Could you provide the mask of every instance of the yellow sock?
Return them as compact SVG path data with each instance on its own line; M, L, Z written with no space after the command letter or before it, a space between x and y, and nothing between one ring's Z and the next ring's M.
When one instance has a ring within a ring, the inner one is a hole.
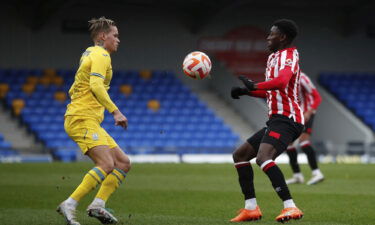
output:
M107 175L102 169L98 167L95 167L89 171L84 177L81 183L71 195L70 197L77 201L78 202L79 201L92 190L96 188L96 186L102 182L107 176Z
M105 201L107 201L110 196L120 185L125 178L126 177L126 173L122 170L117 168L115 168L106 178L103 182L96 196L96 198L99 198Z

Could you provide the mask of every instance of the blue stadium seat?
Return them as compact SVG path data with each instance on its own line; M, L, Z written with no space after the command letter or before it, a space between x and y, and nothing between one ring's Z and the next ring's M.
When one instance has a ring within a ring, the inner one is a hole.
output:
M110 94L118 106L122 110L129 120L129 126L127 131L114 126L113 118L108 112L102 125L116 140L120 146L135 154L140 153L166 153L165 147L172 148L180 148L193 153L200 153L203 146L208 153L216 148L223 148L234 147L239 138L215 113L199 100L195 94L177 78L171 71L152 70L152 80L144 80L139 76L139 72L134 70L122 71L115 71L111 85ZM65 82L62 87L37 85L35 92L31 96L22 93L21 88L28 75L42 76L43 70L39 69L32 69L4 70L0 69L0 81L5 81L10 84L11 89L7 97L8 106L14 98L23 98L27 103L21 115L22 119L29 127L49 148L54 149L55 156L64 161L75 160L75 151L61 150L63 148L77 149L76 144L65 134L63 126L63 116L65 112L67 103L60 103L54 100L53 96L56 90L68 91L74 80L75 70L67 69L57 69L57 74L63 77ZM159 99L162 108L156 113L147 109L147 102L151 99ZM133 88L133 94L127 97L118 91L121 84L131 84ZM351 82L342 83L340 79L335 79L332 84L331 80L322 75L321 80L332 86L345 86ZM372 90L372 85L361 93L367 96ZM352 108L358 108L360 104L352 104ZM360 81L356 81L354 87L360 86ZM351 101L355 97L346 97L347 101ZM143 148L138 150L138 146Z
M374 130L374 122L373 118L375 117L375 89L373 88L375 85L375 74L369 73L321 73L319 79L320 84L333 94L335 96L345 105L350 109L366 124Z

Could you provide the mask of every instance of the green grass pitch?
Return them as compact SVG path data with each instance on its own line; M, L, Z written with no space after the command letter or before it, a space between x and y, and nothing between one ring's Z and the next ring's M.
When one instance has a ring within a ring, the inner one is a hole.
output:
M244 204L234 167L230 164L134 164L132 170L128 175L126 181L108 202L107 206L113 209L121 224L132 225L142 224L153 225L166 225L233 224L228 222ZM69 195L80 181L85 172L93 166L89 163L51 163L49 164L0 164L0 224L7 225L65 224L63 218L55 212L56 206ZM292 224L313 224L338 225L351 224L355 225L366 224L375 224L375 165L324 164L320 167L327 177L323 183L314 186L300 185L290 185L291 193L298 206L304 211L305 215L302 220L288 222ZM255 173L255 185L258 203L263 213L262 221L241 223L244 224L278 224L274 219L282 208L282 203L274 192L268 179L258 167L253 165ZM96 220L86 216L85 209L94 196L94 191L83 200L78 208L78 219L82 225L86 224L90 225L101 224ZM280 165L286 176L290 176L291 172L288 165ZM302 168L307 180L311 172L305 164Z

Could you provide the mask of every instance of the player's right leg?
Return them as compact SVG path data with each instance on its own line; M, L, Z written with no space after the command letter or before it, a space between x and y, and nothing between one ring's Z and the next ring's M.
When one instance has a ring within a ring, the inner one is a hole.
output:
M239 182L245 201L245 207L239 211L239 214L230 221L232 222L253 221L261 219L262 214L256 200L254 187L253 180L253 170L251 165L249 161L255 157L257 153L261 138L265 131L265 129L262 129L250 138L242 145L234 151L233 156L234 164L236 168L238 174Z
M82 181L69 198L62 202L58 207L57 211L64 216L68 223L75 225L79 224L75 218L75 211L79 201L91 191L106 178L107 174L113 170L114 166L114 162L110 153L109 148L105 139L103 139L99 129L101 127L96 122L88 120L88 121L79 118L71 117L67 117L64 126L67 133L80 147L84 154L87 154L94 162L96 166L87 172Z
M114 167L114 163L109 151L109 146L97 146L88 150L87 155L94 161L96 166L87 172L82 181L72 194L71 193L70 197L61 203L58 208L57 211L64 216L68 223L69 224L79 224L75 218L75 210L80 200L99 185L104 180L108 173L112 171Z
M293 177L286 180L286 183L289 184L302 183L304 182L304 178L302 173L301 173L297 158L298 156L297 150L296 147L295 148L293 144L290 144L287 149L287 151L286 151L289 158L289 163L293 172Z
M301 136L299 145L303 152L306 154L308 161L310 167L312 172L312 176L311 178L307 183L307 185L311 185L316 184L323 181L324 180L324 176L323 174L318 167L317 157L316 156L315 151L311 144L310 139L310 134L304 132Z
M323 174L318 167L317 156L316 158L315 150L311 144L310 141L315 114L312 114L309 120L305 123L305 128L302 134L299 138L299 145L302 151L306 154L308 161L310 167L312 171L312 175L311 179L306 183L309 185L316 184L324 180L324 176Z

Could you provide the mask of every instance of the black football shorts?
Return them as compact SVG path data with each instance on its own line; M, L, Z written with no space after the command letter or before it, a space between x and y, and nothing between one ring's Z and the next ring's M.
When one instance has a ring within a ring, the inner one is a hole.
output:
M309 117L311 118L306 122L305 127L303 131L303 133L307 133L311 135L312 131L313 124L314 120L315 114L313 114Z
M290 143L294 142L301 134L305 127L301 124L294 122L294 120L282 115L272 115L266 123L267 126L263 128L257 132L246 141L258 152L260 143L267 143L272 145L277 151L278 155L285 151Z

